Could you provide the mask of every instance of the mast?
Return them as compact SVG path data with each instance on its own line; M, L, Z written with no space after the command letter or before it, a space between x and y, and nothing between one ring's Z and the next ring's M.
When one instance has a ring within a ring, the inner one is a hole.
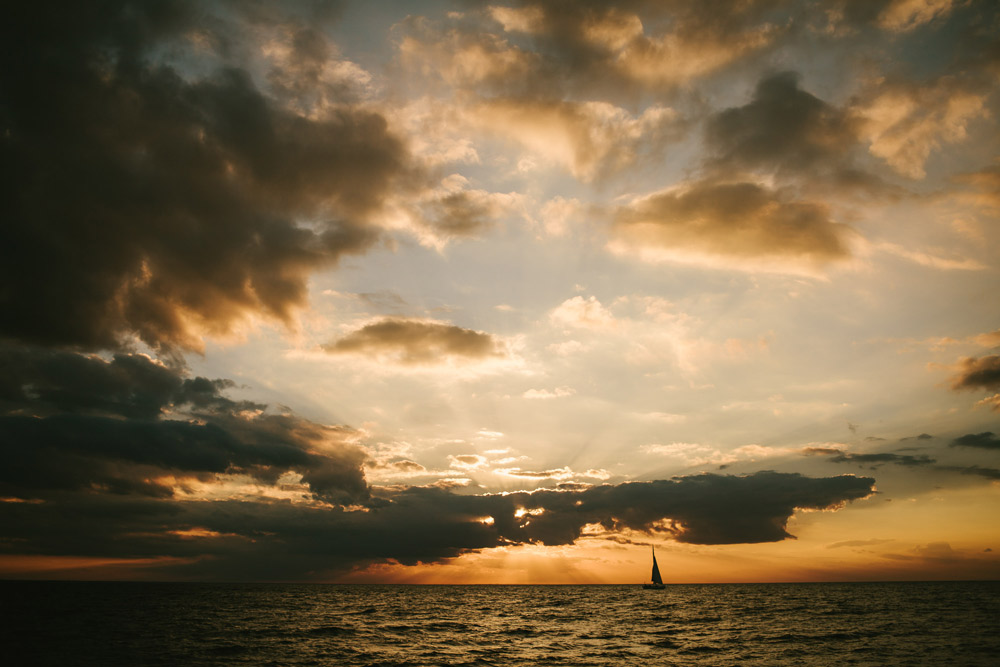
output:
M651 546L653 558L652 573L652 581L656 584L663 584L663 583L658 567L655 555L655 547Z

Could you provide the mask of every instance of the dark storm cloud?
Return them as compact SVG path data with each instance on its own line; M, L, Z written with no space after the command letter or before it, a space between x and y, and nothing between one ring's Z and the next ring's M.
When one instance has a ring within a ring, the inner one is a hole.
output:
M832 508L851 500L867 497L872 491L873 479L850 476L816 479L794 474L761 472L741 477L707 474L650 482L625 483L615 486L596 486L576 494L542 491L514 497L527 508L543 508L545 512L536 516L525 515L522 520L529 521L522 528L529 536L529 540L550 544L566 543L577 537L583 525L599 523L608 529L651 530L664 520L669 521L665 528L679 541L700 544L722 544L778 541L791 537L785 529L786 522L796 508ZM576 517L575 527L566 517Z
M712 154L708 164L711 170L718 172L749 170L760 171L798 180L810 188L892 196L900 194L899 189L855 166L852 154L860 144L860 121L848 110L833 107L800 87L800 75L792 70L764 76L758 83L752 101L743 106L726 109L711 117L706 126L707 145Z
M164 576L225 579L308 579L370 563L394 560L404 564L439 561L469 551L523 543L555 545L571 543L581 537L584 526L598 524L607 530L666 531L682 542L702 544L721 544L778 541L791 537L784 527L795 509L831 509L872 494L874 479L849 476L812 479L794 474L763 472L741 477L705 475L566 491L541 491L496 495L460 495L441 489L416 486L396 491L382 490L360 510L309 506L284 502L180 501L92 493L52 494L42 504L6 503L0 516L5 537L0 549L41 554L68 554L107 557L173 556L196 561Z
M174 495L171 479L197 478L207 481L222 473L244 473L271 485L285 472L297 472L315 495L333 500L365 498L368 492L362 469L365 453L347 441L352 432L319 425L293 415L266 413L266 405L229 399L220 392L233 384L225 381L185 377L183 370L168 368L141 355L117 354L110 362L95 356L11 346L0 350L5 371L0 402L0 496L43 498L56 491L98 491L166 497Z
M0 335L41 344L115 348L131 332L153 345L198 348L202 331L224 332L245 315L258 313L285 321L304 300L308 274L348 253L364 251L380 236L367 221L390 191L409 179L406 151L380 114L347 104L327 104L322 113L308 116L274 96L288 91L264 89L238 59L241 22L227 23L201 2L122 2L21 4L7 13L2 28L5 47L0 65L4 94L0 103L3 223L0 236ZM306 30L294 36L292 54L282 71L283 87L309 84L311 69L329 48L320 33ZM188 48L209 48L219 67L197 76L181 56L174 66L156 60ZM266 5L235 3L229 14L256 20L279 10ZM283 20L302 21L291 11Z
M499 340L489 334L439 322L398 318L385 318L368 325L324 346L324 350L333 354L356 354L375 357L387 357L404 364L425 364L441 362L447 359L478 360L504 356L503 347Z
M989 431L976 434L967 434L954 439L950 446L953 447L966 447L984 449L1000 450L1000 439L992 432Z
M722 111L709 120L706 131L709 144L718 154L718 161L750 167L773 167L784 170L797 170L840 159L855 141L855 132L847 115L799 87L800 76L795 72L786 71L768 76L758 82L752 101L747 105Z
M959 373L951 378L951 388L955 390L976 389L985 389L992 390L1000 388L1000 355L990 355L978 358L966 358L961 361Z

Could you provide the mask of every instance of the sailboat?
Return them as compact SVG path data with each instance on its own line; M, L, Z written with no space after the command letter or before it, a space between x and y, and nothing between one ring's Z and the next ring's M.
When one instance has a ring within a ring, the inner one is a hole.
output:
M666 588L662 580L658 567L655 555L655 548L651 547L653 551L652 555L653 557L652 572L651 576L652 582L643 584L643 589L662 589Z

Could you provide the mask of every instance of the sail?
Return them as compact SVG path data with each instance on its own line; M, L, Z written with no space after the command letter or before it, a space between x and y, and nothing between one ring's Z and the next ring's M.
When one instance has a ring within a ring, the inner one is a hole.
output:
M658 567L654 551L653 555L652 576L652 581L657 584L663 584L663 583Z

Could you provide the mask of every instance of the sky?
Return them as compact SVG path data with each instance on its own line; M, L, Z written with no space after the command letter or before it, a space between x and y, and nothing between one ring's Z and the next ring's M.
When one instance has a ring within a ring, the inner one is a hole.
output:
M666 582L1000 579L1000 8L990 0L746 0L265 2L108 0L14 5L2 23L0 297L0 570L2 578L452 583L637 583L648 579L653 546Z

